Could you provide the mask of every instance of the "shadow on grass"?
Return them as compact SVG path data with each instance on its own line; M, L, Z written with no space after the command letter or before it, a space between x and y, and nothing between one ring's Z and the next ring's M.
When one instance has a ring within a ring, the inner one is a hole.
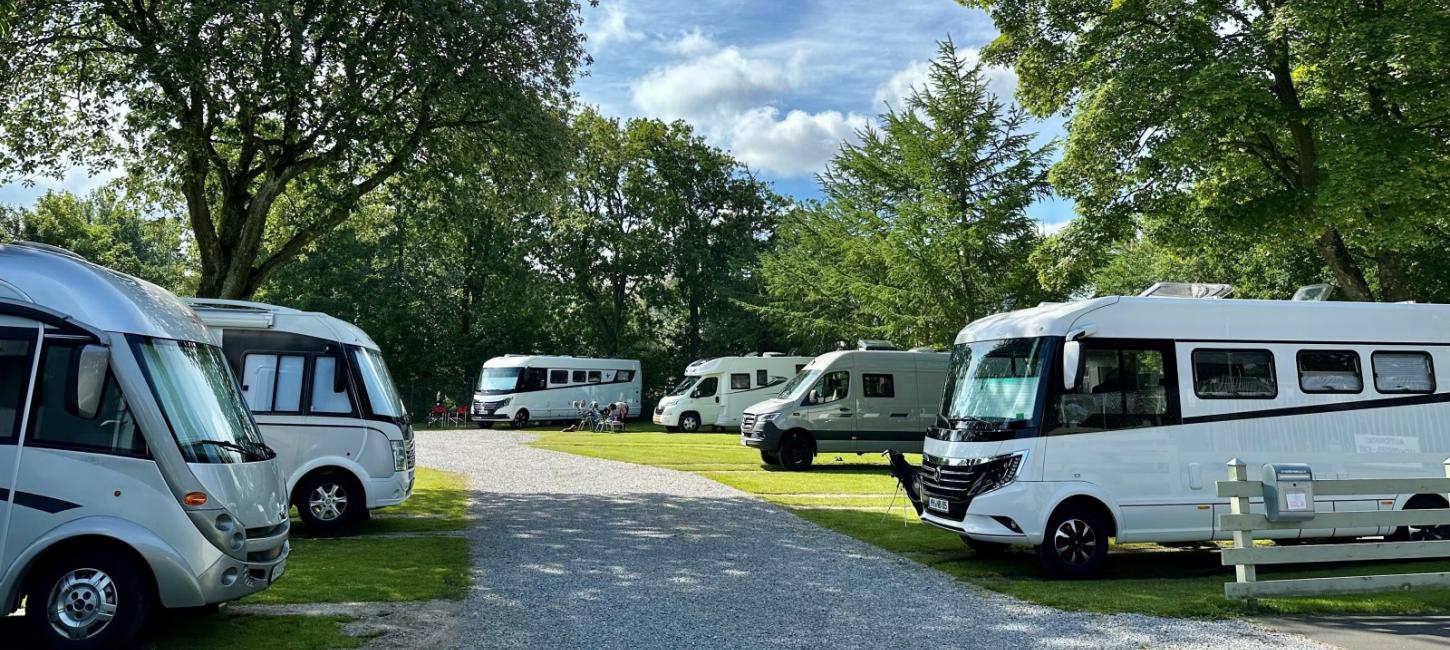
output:
M139 647L151 650L188 650L200 648L211 650L254 650L261 647L270 650L327 650L359 647L363 641L345 634L342 626L350 620L345 617L230 614L226 613L205 613L198 610L161 610L143 635ZM0 647L22 650L39 650L40 646L32 642L20 616L0 617Z

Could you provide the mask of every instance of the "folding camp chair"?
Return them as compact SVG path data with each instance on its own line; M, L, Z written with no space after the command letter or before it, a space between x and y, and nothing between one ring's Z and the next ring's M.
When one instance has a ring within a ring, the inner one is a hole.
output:
M446 406L440 404L435 406L429 411L427 423L428 426L439 426L447 424L448 415Z

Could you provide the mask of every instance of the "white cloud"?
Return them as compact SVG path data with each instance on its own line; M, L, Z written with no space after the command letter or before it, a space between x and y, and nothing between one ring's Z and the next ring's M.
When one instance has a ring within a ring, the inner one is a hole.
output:
M632 97L634 104L648 115L668 119L685 119L709 130L752 107L759 106L796 85L798 78L798 64L781 65L768 59L748 58L736 47L727 47L708 55L694 58L682 63L656 68L648 73L634 85Z
M904 68L894 74L877 88L873 96L873 110L882 112L888 104L893 108L900 110L914 89L925 87L929 82L931 62L918 60L911 62ZM1008 68L996 66L985 66L982 71L987 80L987 90L1005 104L1013 101L1017 79L1015 72ZM957 50L958 56L966 66L974 66L980 61L980 52L975 49L965 48Z
M718 43L712 38L703 33L697 25L691 31L681 33L679 37L664 43L662 47L666 52L685 57L696 57L711 53L719 49Z
M623 2L610 2L606 3L597 12L591 13L585 29L587 36L587 43L592 44L591 52L603 51L609 44L636 41L644 38L644 34L629 27L628 10Z
M844 114L837 111L810 113L799 110L789 111L782 119L775 107L758 107L736 116L731 126L730 141L734 155L751 166L788 176L804 176L821 171L845 141L854 139L857 131L866 128L868 120L865 116L854 113Z

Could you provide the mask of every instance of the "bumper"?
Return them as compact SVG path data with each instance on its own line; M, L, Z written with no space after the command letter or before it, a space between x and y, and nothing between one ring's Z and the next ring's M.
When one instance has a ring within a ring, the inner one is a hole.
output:
M778 451L781 437L784 431L775 425L773 421L766 421L757 425L750 431L741 430L741 445L770 452Z
M652 422L656 425L673 427L678 425L679 413L672 413L666 412L664 413L653 413Z
M279 535L268 539L249 540L247 544L248 556L256 558L271 557L264 560L243 561L224 555L198 577L198 583L205 605L235 600L265 589L283 576L290 553L290 545L287 539L287 530Z
M375 509L399 505L407 501L413 492L416 476L416 468L411 468L403 472L398 472L389 477L378 479L369 479L364 487L367 498L367 509Z
M923 511L921 519L924 523L983 541L1036 545L1042 542L1043 513L1049 499L1042 498L1053 489L1053 484L1036 482L1017 481L996 490L972 497L964 504L959 499L948 499L950 506L948 514L930 508L929 497L943 498L927 490L922 490L923 504L927 506Z
M506 407L492 411L475 411L471 412L470 419L477 422L507 422L512 420L514 415L515 409L511 407Z

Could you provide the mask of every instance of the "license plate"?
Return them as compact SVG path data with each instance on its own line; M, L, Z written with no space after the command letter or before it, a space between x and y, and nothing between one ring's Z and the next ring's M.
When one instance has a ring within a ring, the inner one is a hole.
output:
M273 571L269 583L274 583L284 575L286 565L285 561L278 564Z
M933 510L945 513L949 512L950 508L947 500L942 498L934 497L927 497L927 508Z
M662 417L660 416L654 416L653 419L653 423L657 425L663 424L662 423Z

